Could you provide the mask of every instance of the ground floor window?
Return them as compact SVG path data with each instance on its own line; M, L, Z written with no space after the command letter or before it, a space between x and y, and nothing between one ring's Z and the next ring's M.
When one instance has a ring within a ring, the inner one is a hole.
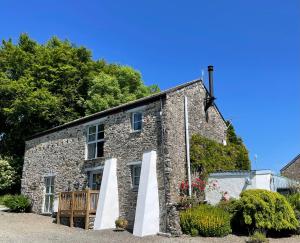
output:
M43 212L46 213L52 213L53 211L54 193L54 181L55 177L53 176L48 176L44 178L44 182L45 188L44 203Z
M141 162L132 162L127 164L130 166L131 173L131 177L132 187L134 189L138 189L140 181L141 167Z
M89 171L88 176L89 188L93 190L100 190L103 173L103 170L95 170L93 171Z

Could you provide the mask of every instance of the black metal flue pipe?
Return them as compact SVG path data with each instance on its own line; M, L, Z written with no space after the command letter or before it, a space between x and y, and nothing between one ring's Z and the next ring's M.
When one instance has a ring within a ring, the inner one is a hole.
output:
M209 88L210 98L214 99L214 95L213 80L213 66L211 65L209 65L208 68L209 84Z

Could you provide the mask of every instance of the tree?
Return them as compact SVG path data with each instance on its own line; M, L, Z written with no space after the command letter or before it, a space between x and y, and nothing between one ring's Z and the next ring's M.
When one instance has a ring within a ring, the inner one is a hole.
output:
M0 49L0 155L13 156L13 160L19 162L14 164L19 175L21 174L22 162L22 157L24 153L24 142L27 137L39 132L95 112L152 94L159 90L157 86L145 86L140 73L130 67L117 64L109 64L103 60L93 60L91 52L84 47L79 47L66 40L62 41L56 37L51 38L46 44L40 44L31 39L27 34L21 34L16 45L10 40L3 40Z
M10 189L15 182L16 173L12 166L10 165L9 160L10 159L0 157L0 195L7 190Z

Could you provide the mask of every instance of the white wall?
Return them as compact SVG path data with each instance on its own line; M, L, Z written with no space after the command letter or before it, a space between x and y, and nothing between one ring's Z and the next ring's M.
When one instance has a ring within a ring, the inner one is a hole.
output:
M206 189L205 193L207 202L211 204L217 204L221 200L222 196L222 192L228 192L229 197L235 198L239 198L240 193L245 190L250 189L260 189L271 190L271 175L272 177L271 171L267 170L262 171L240 172L213 173L209 176L208 183L210 184L215 181L216 181L218 185L218 189L214 190L210 190Z

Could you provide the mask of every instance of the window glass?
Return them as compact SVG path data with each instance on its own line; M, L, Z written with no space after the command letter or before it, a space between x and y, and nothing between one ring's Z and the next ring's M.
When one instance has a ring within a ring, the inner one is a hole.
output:
M54 176L48 176L50 177L45 177L45 187L44 204L44 213L51 213L53 210L54 192Z
M96 147L96 143L90 143L92 144L88 144L88 159L92 159L95 158Z
M91 126L88 128L87 141L87 159L93 159L97 157L103 157L104 155L104 149L103 151L104 145L104 124L98 124L100 125L95 125Z
M97 145L97 157L103 157L104 155L104 142L98 142Z
M90 126L88 131L90 135L91 134L95 134L96 132L96 126Z
M137 187L139 186L140 178L141 166L140 164L138 165L133 165L132 168L132 181L133 187Z
M135 131L137 131L142 129L142 113L140 112L136 112L138 113L133 113L133 121L132 123L134 132Z
M104 126L105 125L101 124L99 125L98 126L98 139L97 137L98 140L103 139L104 139Z

